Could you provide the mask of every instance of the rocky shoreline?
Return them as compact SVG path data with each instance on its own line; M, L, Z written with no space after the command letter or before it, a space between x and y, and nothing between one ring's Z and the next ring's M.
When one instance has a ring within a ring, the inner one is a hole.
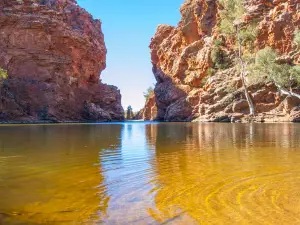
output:
M222 28L226 19L222 18L227 12L226 7L216 0L186 0L180 10L182 17L177 26L159 25L150 45L151 57L153 68L153 72L157 82L154 91L154 98L155 106L151 100L146 102L141 118L147 120L155 119L161 121L199 121L210 122L253 121L249 117L249 109L237 61L237 49L236 36L225 34ZM248 35L251 40L250 44L241 47L249 55L254 54L265 47L269 47L278 53L280 63L298 65L300 64L300 53L295 52L294 34L300 29L300 3L296 0L266 1L257 1L249 0L240 5L244 11L241 19L243 26L254 27L255 35L248 31L244 35ZM244 80L249 83L248 93L255 107L255 121L290 122L300 122L300 100L294 97L283 95L272 82L258 82L251 84L249 74ZM293 92L300 94L299 87L294 87ZM232 1L236 4L242 1ZM229 27L233 24L225 24ZM235 14L236 10L230 13Z
M106 48L100 20L95 19L74 0L61 1L57 0L32 1L4 0L0 4L0 123L64 123L70 121L87 123L92 122L125 121L125 116L121 101L121 94L118 87L101 83L101 73L106 67ZM182 17L177 26L159 25L155 34L151 40L150 47L151 60L156 81L154 92L146 101L145 106L136 116L136 120L172 122L300 122L300 99L294 96L300 94L299 82L291 79L290 86L283 91L278 89L278 85L269 80L255 81L249 71L241 73L241 67L239 63L237 42L238 36L226 33L222 27L228 19L225 14L231 9L226 7L226 1L210 0L185 0L180 10ZM300 67L300 46L295 46L295 33L299 31L299 43L300 41L300 4L297 0L247 1L230 0L243 9L239 24L239 29L252 28L244 33L246 43L240 43L240 50L255 61L255 54L267 47L278 54L276 61L279 65ZM233 20L225 26L234 31L232 24ZM238 11L234 9L230 14L229 19ZM251 107L251 101L255 107L254 113ZM289 96L291 90L295 95Z
M33 1L3 0L0 3L0 68L7 72L5 77L0 77L0 121L56 121L105 121L124 120L124 111L122 107L120 90L116 87L101 83L100 73L106 68L106 56L107 52L101 27L101 21L95 19L87 12L78 6L75 0L62 1L58 0Z

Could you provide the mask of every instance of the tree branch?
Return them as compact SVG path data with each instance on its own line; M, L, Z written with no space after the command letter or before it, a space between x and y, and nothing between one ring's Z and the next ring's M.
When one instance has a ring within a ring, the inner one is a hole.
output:
M294 91L289 91L288 89L283 87L277 83L275 82L274 82L276 86L281 92L282 93L286 95L295 97L300 99L300 95L296 93L292 92Z

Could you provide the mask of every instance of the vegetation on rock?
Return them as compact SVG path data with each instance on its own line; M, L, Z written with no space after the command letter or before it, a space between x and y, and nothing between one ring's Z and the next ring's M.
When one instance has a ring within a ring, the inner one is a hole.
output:
M272 4L268 4L264 1L224 0L206 1L202 0L186 0L180 9L182 18L176 27L165 25L159 25L150 45L153 72L157 81L155 89L155 101L146 102L145 110L150 112L153 102L157 107L157 119L166 121L191 120L196 118L200 121L239 121L243 120L252 121L258 118L283 120L279 115L284 115L284 121L297 121L300 116L298 112L298 102L295 100L283 103L284 99L280 97L276 85L280 83L285 89L285 93L292 91L297 94L298 78L300 58L299 52L300 48L299 15L296 0L290 0L272 1ZM254 74L252 72L256 66L256 60L258 51L268 46L278 53L272 65L275 72L260 82L255 77L265 77L264 71ZM250 115L255 115L255 119L248 115L250 110ZM285 110L286 106L290 110Z
M0 69L0 80L3 80L7 78L8 77L8 73L7 70L5 70L1 68Z
M224 42L221 40L215 40L211 54L211 58L214 66L213 65L214 69L224 69L228 68L228 57L224 49ZM210 74L212 72L211 70L207 72Z
M226 34L224 35L234 37L235 35L236 30L234 25L234 21L238 19L241 19L245 11L243 4L243 1L239 0L220 0L220 4L221 4L223 8L220 12L220 16L221 18L219 26L221 33Z
M154 95L154 88L153 87L149 87L146 91L145 93L144 91L144 96L146 100L147 101L150 97Z
M101 83L101 72L106 68L106 57L107 51L101 26L101 21L92 17L88 12L79 6L75 0L62 1L54 0L29 0L23 1L1 0L0 5L0 31L1 35L0 42L0 68L9 68L9 77L7 77L7 71L0 69L0 82L3 82L3 90L1 90L0 122L12 121L33 122L51 118L52 122L75 121L124 121L124 110L121 104L121 96L119 88Z
M8 77L8 73L7 70L5 70L1 68L0 69L0 88L3 86L4 82Z
M131 106L129 106L127 107L126 118L128 120L132 120L134 116L133 110Z
M278 55L271 47L266 47L258 52L256 56L255 63L252 67L251 71L252 77L258 81L265 82L274 82L277 87L282 93L290 96L294 96L300 99L300 95L293 92L293 87L300 85L300 65L291 65L287 63L281 63L283 64L278 63Z
M254 27L247 24L243 24L242 18L245 11L243 3L241 0L224 0L220 2L222 3L224 8L220 14L221 18L220 29L223 34L229 38L235 39L237 50L236 58L237 58L240 70L240 78L242 82L243 87L245 96L249 106L250 111L250 115L255 115L255 107L251 96L248 90L248 85L245 77L247 73L247 69L248 63L247 58L245 55L243 47L248 43L252 45L255 40L256 36L256 32Z

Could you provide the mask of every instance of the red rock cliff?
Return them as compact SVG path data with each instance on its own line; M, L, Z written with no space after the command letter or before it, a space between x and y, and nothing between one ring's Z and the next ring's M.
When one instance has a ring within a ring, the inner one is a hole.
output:
M157 115L157 120L174 121L188 121L198 118L203 121L221 121L234 120L247 114L249 110L244 95L241 90L241 82L234 68L218 71L214 76L208 77L208 69L212 66L211 55L214 40L221 38L218 33L217 26L220 21L219 14L221 7L216 0L186 0L181 9L182 18L177 27L166 25L159 25L150 45L153 70L157 83L155 89L156 102L158 110ZM244 0L246 10L244 21L257 21L259 30L255 46L256 50L269 46L287 55L292 49L293 32L300 27L300 0ZM298 100L287 98L283 98L272 84L251 86L250 89L258 112L265 117L273 118L282 116L287 120L296 120L299 116ZM226 51L230 54L234 51L230 40L226 40ZM229 80L235 84L237 91L231 92L227 90Z
M3 81L1 86L0 121L37 121L42 120L65 121L101 121L124 120L124 112L121 105L121 96L119 90L113 86L102 84L99 76L106 66L106 49L100 20L94 20L91 15L77 5L76 0L0 0L0 67L8 71L8 78Z

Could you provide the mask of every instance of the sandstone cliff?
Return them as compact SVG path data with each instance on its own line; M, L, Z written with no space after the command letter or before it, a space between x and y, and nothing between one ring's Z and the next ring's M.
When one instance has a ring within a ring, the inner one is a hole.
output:
M43 120L58 121L107 121L124 119L124 111L121 105L121 96L119 90L113 86L102 84L99 76L106 66L106 49L101 28L101 21L93 19L91 15L77 5L76 0L0 0L0 67L8 71L8 78L1 81L0 121L38 121Z
M150 45L153 70L157 83L155 89L155 94L157 109L157 120L174 121L189 121L196 119L203 121L233 121L242 119L250 112L241 87L241 82L236 67L231 64L225 69L219 69L210 74L213 63L211 57L215 40L222 40L225 44L222 49L229 57L234 57L235 51L232 40L220 35L218 28L220 21L220 12L222 5L216 0L186 0L181 9L182 18L177 27L166 25L159 25ZM292 42L295 30L300 28L300 4L298 0L245 0L244 5L246 10L243 17L245 23L255 22L258 28L255 44L252 48L256 51L268 45L284 55L289 55L292 50ZM286 121L297 121L300 117L299 100L281 95L272 83L250 85L249 90L255 104L258 117L263 120ZM147 103L144 110L148 110L153 107L152 103ZM229 90L229 84L234 86L234 90ZM298 60L298 64L300 58L298 54Z
M156 99L154 94L152 94L152 96L151 94L147 100L146 98L145 107L138 112L134 117L133 119L135 120L139 120L152 121L156 119L157 115L157 110Z

